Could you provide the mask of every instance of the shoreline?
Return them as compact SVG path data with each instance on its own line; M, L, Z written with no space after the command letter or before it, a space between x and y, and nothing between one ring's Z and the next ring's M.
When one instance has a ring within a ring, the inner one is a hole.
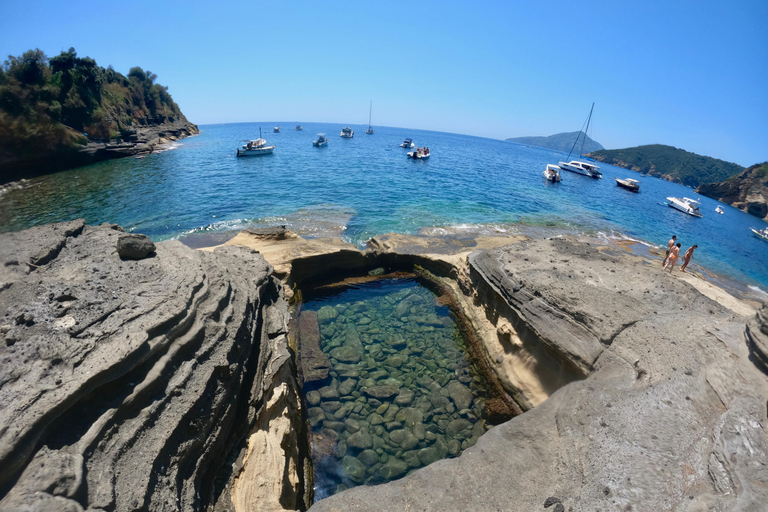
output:
M652 262L656 261L660 264L664 255L663 247L638 238L617 232L617 236L602 233L591 235L575 230L566 230L558 229L558 233L551 233L552 227L517 224L511 226L515 229L501 231L492 229L486 226L468 225L460 227L426 227L418 229L418 235L402 235L461 240L484 238L509 238L521 236L534 239L574 237L590 243L611 245ZM686 271L681 273L679 264L672 275L684 280L698 289L702 293L714 299L720 295L713 290L719 290L731 297L749 304L751 309L757 310L762 303L768 301L768 293L756 286L710 270L696 262L694 256ZM208 250L221 245L227 245L244 230L240 229L215 232L195 233L176 239L192 249ZM309 241L322 241L326 237L312 237L299 233L295 233L302 239ZM332 238L341 239L341 231L337 236ZM366 246L357 250L365 250Z

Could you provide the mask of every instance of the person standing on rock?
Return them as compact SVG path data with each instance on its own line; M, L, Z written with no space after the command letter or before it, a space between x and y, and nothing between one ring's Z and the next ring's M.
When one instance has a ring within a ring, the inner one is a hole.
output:
M678 243L670 249L666 265L665 263L664 270L666 270L668 266L671 273L678 259L681 246L682 245Z
M684 254L684 261L682 265L680 270L685 273L685 269L689 263L693 255L694 250L698 247L695 243L694 245L687 249L687 250Z
M662 265L665 268L671 251L676 241L676 235L673 235L671 239L669 240L668 245Z

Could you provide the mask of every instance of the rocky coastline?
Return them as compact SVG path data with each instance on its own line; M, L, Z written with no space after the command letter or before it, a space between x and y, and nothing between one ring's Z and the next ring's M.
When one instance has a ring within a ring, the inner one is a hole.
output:
M33 160L5 159L0 166L0 195L4 188L11 188L17 185L16 181L76 167L92 164L102 161L133 156L145 155L160 149L161 145L195 135L200 133L197 125L190 123L183 115L178 119L170 120L160 124L140 125L120 139L102 140L89 139L87 144L76 148L64 148L52 153L36 155Z
M700 185L696 192L733 206L745 212L756 216L764 220L768 220L768 162L753 165L738 175L721 183L709 183Z
M657 261L593 240L575 238L376 236L364 252L340 240L306 240L286 230L245 230L221 246L196 251L175 241L143 246L114 225L90 226L76 220L0 236L0 510L307 510L580 510L759 510L768 498L768 365L768 308L738 300L693 275L664 273ZM506 393L525 413L490 429L458 457L437 461L396 481L372 487L360 486L312 504L308 417L302 391L302 366L309 359L310 379L326 380L327 363L319 352L304 351L301 339L312 339L317 323L292 318L291 309L306 284L367 275L370 270L413 271L418 267L432 274L455 300L479 342L479 353ZM125 245L143 247L129 257Z

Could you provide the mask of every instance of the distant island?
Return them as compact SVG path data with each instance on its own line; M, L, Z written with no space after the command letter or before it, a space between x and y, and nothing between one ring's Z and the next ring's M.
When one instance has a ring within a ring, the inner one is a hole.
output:
M570 152L574 144L578 137L584 137L583 131L560 133L549 136L539 136L510 138L504 139L507 141L565 152ZM583 152L591 152L604 149L602 145L586 136ZM578 153L581 145L579 142L579 147L574 150Z
M131 68L127 77L110 67L105 69L88 57L78 57L74 47L56 57L48 58L40 49L30 50L19 57L9 56L0 69L0 183L113 158L151 152L157 144L198 133L197 126L187 120L164 86L155 82L157 75L138 67Z
M697 192L701 194L731 205L744 211L768 221L768 161L760 164L756 164L748 168L738 175L729 178L723 182L717 183L706 183L698 187Z
M602 150L589 153L588 156L598 161L625 168L664 179L673 182L695 188L704 183L721 182L745 170L737 164L696 154L670 146L655 144L615 150Z

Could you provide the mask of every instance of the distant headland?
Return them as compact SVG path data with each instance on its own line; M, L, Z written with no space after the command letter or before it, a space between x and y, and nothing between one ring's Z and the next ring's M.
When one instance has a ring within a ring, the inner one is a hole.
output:
M127 77L110 67L102 68L90 57L78 57L74 47L49 59L40 49L30 50L18 57L9 56L0 69L0 183L88 164L103 160L151 152L155 145L198 133L198 127L187 120L164 86L155 82L158 76L139 67L131 68Z
M575 140L584 136L583 132L567 132L565 133L560 133L549 136L537 136L512 138L504 139L507 141L565 152L569 152L573 147ZM586 136L586 138L583 149L585 153L604 149L601 144Z

